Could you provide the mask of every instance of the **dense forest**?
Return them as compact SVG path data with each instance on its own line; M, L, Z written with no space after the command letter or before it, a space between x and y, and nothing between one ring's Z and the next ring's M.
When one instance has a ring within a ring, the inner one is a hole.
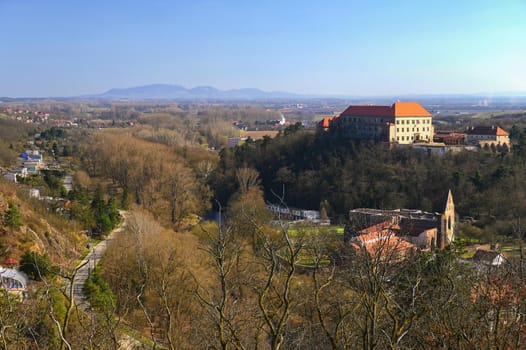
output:
M234 149L223 149L218 167L211 179L216 196L221 203L226 203L235 189L235 169L244 166L254 167L259 173L267 202L278 202L282 196L288 206L317 210L322 206L326 207L329 215L337 221L344 222L350 209L364 207L385 209L402 208L415 208L433 212L442 210L448 189L453 192L458 213L462 216L477 217L490 225L486 228L502 234L512 232L512 225L526 214L526 210L523 204L526 196L525 166L526 152L526 140L522 131L514 135L516 142L512 152L494 152L485 149L478 152L467 151L439 156L403 147L395 147L390 149L388 145L369 142L356 142L336 133L304 131L290 127L275 139L265 139L247 143Z

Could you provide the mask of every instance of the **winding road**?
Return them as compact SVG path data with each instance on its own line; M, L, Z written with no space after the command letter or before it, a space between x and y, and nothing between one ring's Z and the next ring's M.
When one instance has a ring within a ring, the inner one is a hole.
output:
M91 272L97 265L103 256L107 248L109 242L113 239L114 235L122 231L128 217L128 213L124 211L119 211L123 219L117 228L113 230L109 236L94 246L90 247L90 250L86 257L77 265L78 269L73 284L73 292L75 303L79 309L87 313L93 312L92 311L90 304L83 292L83 287ZM121 336L119 349L123 350L142 349L143 347L139 341L126 334L122 333Z

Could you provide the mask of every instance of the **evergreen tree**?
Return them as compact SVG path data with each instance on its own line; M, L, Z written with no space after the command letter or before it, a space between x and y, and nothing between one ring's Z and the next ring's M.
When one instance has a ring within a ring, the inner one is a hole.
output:
M120 203L121 208L125 210L129 209L129 207L131 203L132 200L131 195L128 189L128 187L124 187Z
M16 229L20 228L21 224L20 217L20 213L16 205L12 203L9 203L9 206L5 216L6 224L11 230L12 231Z
M118 224L119 223L121 218L117 204L117 203L114 197L111 197L108 201L106 210L111 223L111 229L115 228Z

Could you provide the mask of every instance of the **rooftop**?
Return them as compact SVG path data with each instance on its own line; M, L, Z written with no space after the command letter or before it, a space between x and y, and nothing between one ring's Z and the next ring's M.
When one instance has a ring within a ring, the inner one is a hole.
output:
M362 105L351 105L340 115L349 116L363 116L386 117L430 117L431 115L424 107L417 102L397 102L390 106Z
M488 264L492 264L496 258L500 256L501 255L499 252L486 250L478 249L473 257L473 261Z
M476 126L474 127L470 127L466 130L466 134L471 135L483 135L502 136L507 136L510 134L503 129L497 126Z

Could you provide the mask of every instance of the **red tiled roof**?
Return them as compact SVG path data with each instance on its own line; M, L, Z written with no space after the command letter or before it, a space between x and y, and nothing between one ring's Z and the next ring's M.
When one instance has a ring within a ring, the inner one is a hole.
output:
M395 112L395 116L401 117L406 116L410 117L413 116L431 116L431 114L422 106L417 102L398 102L393 104Z
M351 105L340 115L355 116L363 116L386 117L398 117L431 116L431 114L422 106L417 102L397 102L390 106L361 105Z
M350 105L341 115L364 116L383 116L387 117L394 116L394 111L391 107L387 106L378 106Z
M364 235L374 234L377 236L380 234L390 233L393 230L400 230L400 226L398 224L394 224L391 220L387 220L385 221L380 223L372 226L370 226L358 232L361 234L357 236L358 238Z
M352 243L351 246L355 249L359 251L362 246L370 256L374 256L378 254L383 254L402 253L409 250L415 249L417 247L415 245L400 238L396 236L390 236L383 239L368 243L364 244L360 243Z
M473 135L483 135L502 136L507 136L510 134L498 126L497 127L493 126L477 126L475 127L471 127L466 130L466 134Z
M15 259L11 257L6 258L3 262L3 264L8 265L16 265L18 264L18 260Z
M350 245L358 250L363 246L369 254L373 256L379 253L386 253L390 251L402 252L410 249L414 249L415 245L396 236L396 232L400 230L400 226L394 223L390 220L388 220L366 228L358 232L360 234L355 237L355 242Z

